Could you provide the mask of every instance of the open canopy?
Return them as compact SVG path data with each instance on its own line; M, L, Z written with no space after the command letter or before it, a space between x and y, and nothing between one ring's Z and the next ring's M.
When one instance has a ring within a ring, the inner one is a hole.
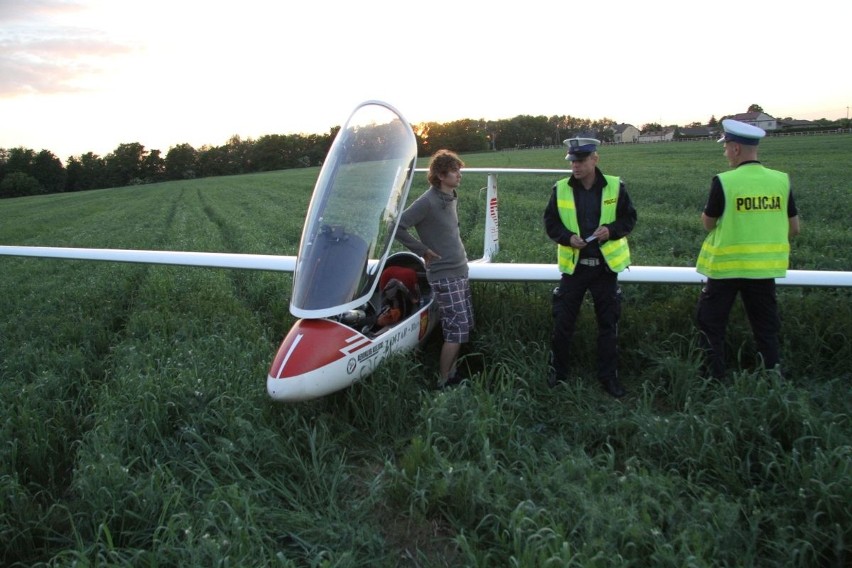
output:
M302 318L328 317L359 306L369 299L392 243L401 211L405 204L414 171L417 152L415 136L408 122L391 106L377 101L369 101L357 107L335 139L317 180L303 230L296 266L290 310L294 316Z

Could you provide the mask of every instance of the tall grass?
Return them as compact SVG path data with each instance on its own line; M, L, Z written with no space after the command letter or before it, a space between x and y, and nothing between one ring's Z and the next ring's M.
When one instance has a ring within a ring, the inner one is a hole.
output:
M271 273L0 257L0 543L0 564L11 566L119 565L362 566L847 566L852 535L852 441L849 394L852 318L848 289L780 288L786 378L756 368L747 321L738 306L729 327L732 379L718 383L702 379L692 320L698 287L624 284L625 308L621 328L621 375L631 394L618 402L604 394L594 380L595 325L591 305L583 309L574 348L576 373L571 382L550 390L545 383L552 285L476 283L474 289L477 330L461 361L472 379L451 390L434 390L439 336L417 354L393 358L362 383L317 401L291 405L272 404L263 392L266 367L293 319L288 310L291 276ZM309 169L0 201L0 243L294 254L317 169ZM636 264L693 265L703 235L698 219L712 174L725 168L718 144L696 143L604 147L600 166L624 177L640 216L632 241ZM764 163L790 172L803 223L792 253L793 268L852 270L848 216L850 136L828 136L809 139L769 139L760 144ZM542 232L541 215L555 177L500 176L501 261L554 262L554 246ZM471 258L482 252L485 177L467 173L460 189L462 229ZM541 150L464 156L470 166L565 168L563 152ZM419 174L410 199L422 192L426 179Z

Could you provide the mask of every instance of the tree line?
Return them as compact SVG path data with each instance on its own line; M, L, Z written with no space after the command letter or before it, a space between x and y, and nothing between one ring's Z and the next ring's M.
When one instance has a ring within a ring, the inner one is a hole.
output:
M272 134L253 139L243 139L235 134L222 146L203 146L197 149L185 142L170 148L164 156L160 149L147 150L140 142L123 143L103 157L91 152L68 158L65 164L49 150L38 151L21 147L0 150L0 198L64 192L70 192L217 176L233 175L321 165L340 127L336 125L325 134ZM581 119L569 116L534 116L520 115L510 119L491 121L466 119L446 123L428 122L412 125L415 132L419 156L427 156L439 148L451 148L460 153L561 144L562 139L595 131L597 137L612 140L614 121L606 118L599 120Z
M197 149L188 144L180 144L169 149L164 157L159 149L148 150L139 142L121 144L112 152L103 157L91 152L78 156L70 156L65 165L49 150L36 151L26 148L0 149L0 197L8 197L63 192L70 192L153 183L165 181L238 174L317 165L326 154L334 133L326 135L276 135L264 136L255 141L234 136L223 146L207 146Z
M165 155L158 149L148 150L139 142L120 144L115 150L102 157L91 152L78 156L70 156L64 165L51 151L22 148L0 149L0 198L52 193L69 192L217 176L233 175L321 165L340 127L336 125L326 134L263 135L255 140L233 136L222 146L203 146L197 149L185 143L169 148ZM427 122L412 125L417 140L419 156L428 156L441 147L463 153L559 145L564 139L576 136L591 135L605 143L614 141L616 121L608 118L594 120L565 116L539 116L519 115L514 118L490 121L465 119L445 123ZM643 125L642 131L661 129L659 124ZM711 126L716 122L715 116L710 119Z

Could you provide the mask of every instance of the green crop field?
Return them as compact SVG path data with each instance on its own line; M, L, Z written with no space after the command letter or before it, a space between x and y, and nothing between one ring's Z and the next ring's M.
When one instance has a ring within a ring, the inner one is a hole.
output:
M421 353L394 358L362 383L318 401L287 405L272 403L264 392L267 368L293 320L288 310L292 276L269 272L0 257L0 565L7 566L849 566L852 561L852 371L852 289L780 287L785 378L755 369L751 336L742 308L735 309L729 329L731 378L721 383L701 378L693 318L698 286L624 283L625 308L620 328L621 376L630 394L619 401L606 396L595 379L595 324L591 304L584 307L575 341L577 380L550 390L545 384L552 284L474 284L477 329L462 361L472 379L452 390L435 390L438 334ZM0 244L295 254L317 168L0 200ZM699 218L713 174L726 168L721 146L712 141L603 147L600 167L624 178L640 218L630 241L635 265L693 266L704 235ZM790 172L803 232L792 243L791 268L851 271L852 135L767 139L760 146L765 165ZM555 246L545 236L540 218L556 175L500 175L500 262L555 262ZM484 175L468 173L460 187L460 222L471 259L481 255L485 214ZM470 167L568 168L562 150L528 150L462 156ZM425 174L417 174L409 201L425 190Z

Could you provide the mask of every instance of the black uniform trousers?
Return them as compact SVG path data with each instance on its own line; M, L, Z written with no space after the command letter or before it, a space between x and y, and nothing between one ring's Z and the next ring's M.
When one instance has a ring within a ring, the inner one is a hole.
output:
M597 354L598 380L617 379L618 352L617 343L618 327L621 311L621 296L617 279L617 273L612 272L602 260L599 265L594 267L578 264L573 275L563 274L559 286L554 292L552 307L554 325L551 340L551 365L558 380L565 380L568 376L570 347L575 330L576 322L583 299L587 290L592 294L598 328Z
M706 369L714 378L723 378L725 371L725 334L731 309L738 293L740 293L758 350L762 357L765 368L771 369L780 363L780 323L776 295L775 279L757 279L733 278L731 279L708 279L700 295L696 313L697 324L700 331L700 345L706 354Z

